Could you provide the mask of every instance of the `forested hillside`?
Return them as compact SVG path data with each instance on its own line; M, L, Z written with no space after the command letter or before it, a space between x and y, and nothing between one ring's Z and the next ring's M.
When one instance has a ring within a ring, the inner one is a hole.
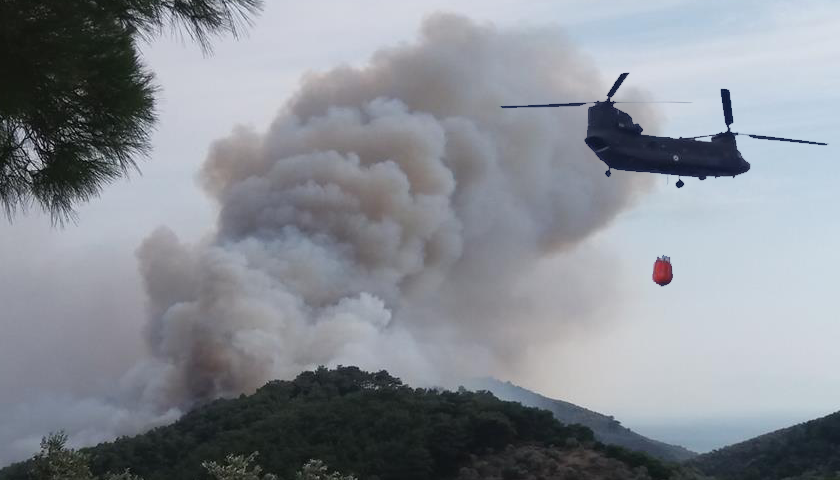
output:
M806 480L823 479L840 480L840 411L827 416L773 432L696 457L688 463L722 480Z
M302 373L294 381L272 381L250 396L216 401L194 410L172 425L155 429L145 434L121 439L83 450L90 458L91 471L96 475L128 469L147 480L210 478L201 465L205 461L221 461L229 454L247 455L259 451L259 464L264 470L290 479L301 465L315 457L336 469L363 479L389 480L436 479L455 478L482 455L502 455L508 445L519 448L527 445L586 458L580 451L593 451L592 457L615 459L632 477L615 474L615 478L668 478L679 469L642 454L595 442L591 430L582 426L560 424L548 411L524 407L517 403L501 401L488 392L444 391L410 388L386 372L366 373L354 367L341 367L334 370L321 369ZM0 471L0 480L22 480L28 478L28 464L24 462ZM504 478L528 478L519 476L509 472Z

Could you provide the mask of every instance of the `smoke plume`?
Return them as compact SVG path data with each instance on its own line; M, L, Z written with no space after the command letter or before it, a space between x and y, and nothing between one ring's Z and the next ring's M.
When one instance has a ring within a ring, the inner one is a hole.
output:
M425 19L416 42L378 51L363 68L344 67L307 75L266 132L239 129L214 144L199 176L204 189L218 205L218 223L199 244L185 244L167 227L151 233L136 251L147 298L147 341L151 356L126 374L107 398L55 398L0 412L1 459L19 459L37 449L40 436L63 427L77 447L167 423L195 404L216 397L250 392L272 378L290 378L317 365L355 365L367 369L386 369L415 385L450 385L466 377L493 375L515 378L544 347L564 342L567 326L603 319L603 297L615 298L611 269L603 267L603 256L583 244L651 186L649 176L619 173L607 179L604 166L585 145L586 108L502 110L500 104L602 100L615 77L605 78L554 29L502 30L457 16L440 14ZM657 131L654 112L643 105L628 111L649 131ZM625 85L623 95L633 97L633 89Z
M500 104L602 99L608 86L565 38L550 30L504 31L457 16L440 14L425 19L418 42L378 51L364 68L343 67L304 76L300 87L264 135L243 128L214 144L199 179L219 207L217 230L201 245L184 245L165 227L153 233L137 251L149 299L149 342L155 358L166 367L168 382L158 386L166 404L181 405L218 396L250 391L272 378L285 378L318 365L353 364L368 368L386 368L419 382L445 381L446 377L499 370L515 364L525 350L557 340L558 326L597 307L597 295L560 271L554 282L568 304L552 306L559 311L541 312L533 296L517 287L541 259L573 248L608 223L650 184L645 176L621 175L605 180L604 167L585 146L586 109L501 110ZM654 119L648 110L632 112L650 130Z

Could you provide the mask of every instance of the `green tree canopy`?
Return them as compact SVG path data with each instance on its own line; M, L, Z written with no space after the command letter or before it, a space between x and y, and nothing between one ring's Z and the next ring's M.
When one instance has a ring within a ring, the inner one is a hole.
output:
M66 447L67 437L63 432L48 435L42 439L40 452L34 456L31 472L31 477L35 480L50 480L58 478L70 480L89 480L93 478L88 465L89 457L86 455Z
M248 456L231 454L226 457L224 462L220 464L214 461L206 461L201 464L210 474L216 480L277 480L276 476L272 474L267 474L261 475L262 469L259 465L251 467L251 464L257 456L256 451Z
M137 39L150 39L169 29L176 31L186 30L206 54L211 51L210 38L228 33L238 36L241 30L262 7L262 0L0 0L0 131L0 202L9 217L35 203L51 214L54 222L62 222L72 217L74 206L99 194L103 186L137 168L135 159L150 152L150 135L156 120L154 75L142 65L137 47Z
M101 476L93 476L89 467L90 456L67 447L68 436L62 432L50 434L42 439L40 452L33 457L29 475L32 480L143 480L143 478L133 474L127 469L120 473L107 472ZM254 452L247 456L230 454L226 456L223 462L207 461L201 463L214 480L279 480L275 474L262 474L262 467L253 464L259 452ZM295 475L295 480L358 480L353 475L341 475L337 472L330 473L326 464L319 459L310 459Z
M435 480L456 478L463 467L482 471L481 463L506 454L507 450L530 449L576 462L572 457L581 454L598 464L608 459L623 470L648 472L631 478L654 480L686 478L675 465L665 464L644 454L596 442L591 429L578 425L563 425L550 412L499 400L487 391L412 388L386 371L366 372L351 366L340 366L335 369L320 368L302 373L292 381L271 381L250 395L216 400L197 407L175 422L133 437L124 437L81 450L94 477L110 480L111 472L129 472L146 480L269 480L273 478L285 480ZM0 480L33 480L32 472L39 459L35 458L0 469ZM527 462L515 467L528 468ZM122 480L139 480L130 476Z

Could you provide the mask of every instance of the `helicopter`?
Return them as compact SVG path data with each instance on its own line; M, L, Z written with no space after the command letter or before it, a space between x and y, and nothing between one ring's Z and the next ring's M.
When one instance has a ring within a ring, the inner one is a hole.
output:
M748 172L750 165L737 149L735 135L745 135L752 138L819 145L828 145L824 143L733 132L729 128L733 121L730 92L721 88L721 93L726 131L717 134L683 138L662 137L642 135L643 127L634 123L630 115L612 106L618 103L691 103L687 102L615 102L611 99L629 73L622 73L608 92L606 101L546 104L536 105L507 105L500 108L568 107L595 104L588 109L588 127L585 142L608 167L605 173L608 178L611 174L611 169L672 175L680 177L698 177L700 181L710 177L736 176ZM685 186L683 180L678 177L677 188ZM696 139L710 137L711 141L700 141Z

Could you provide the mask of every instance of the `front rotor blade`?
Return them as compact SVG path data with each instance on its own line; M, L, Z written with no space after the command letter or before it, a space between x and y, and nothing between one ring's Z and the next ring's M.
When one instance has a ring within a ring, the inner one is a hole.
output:
M819 145L827 145L827 143L816 142L800 140L783 138L766 136L747 134L741 134L746 135L753 138L760 139L772 140L799 143Z
M611 102L616 104L621 103L677 103L686 104L691 103L693 102L677 101L621 101L619 102Z
M724 114L725 118L725 122L728 128L733 122L733 118L731 106L730 93L728 89L721 89L721 96L723 107Z
M609 98L611 98L615 93L624 80L629 74L630 73L622 73L616 81L609 92L607 96Z
M548 104L528 105L519 105L505 106L501 106L501 108L527 108L548 107L552 107L575 106L579 106L591 103L596 103L594 102L579 102L577 103Z

